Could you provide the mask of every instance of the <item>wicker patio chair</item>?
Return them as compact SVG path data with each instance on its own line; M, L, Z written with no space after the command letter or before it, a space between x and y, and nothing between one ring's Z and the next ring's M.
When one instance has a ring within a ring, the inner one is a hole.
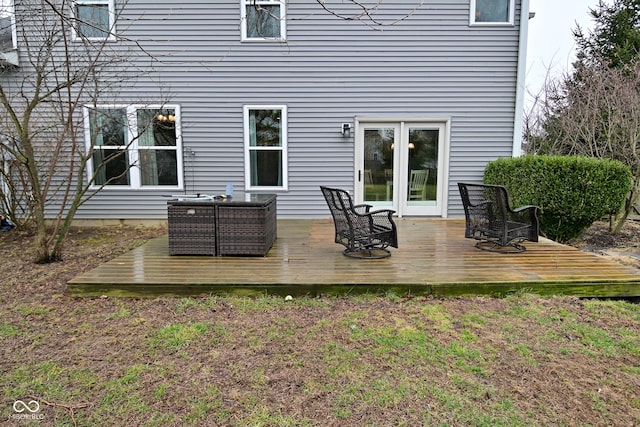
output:
M480 240L475 246L480 249L496 252L522 252L527 249L520 243L526 240L534 242L538 241L539 228L538 213L538 206L525 206L514 209L510 208L507 189L503 186L466 183L458 183L465 213L466 224L465 237Z
M397 249L397 228L391 216L396 212L392 210L383 210L371 211L371 205L354 205L349 194L344 190L320 186L321 190L333 217L335 229L335 242L345 246L344 255L350 257L372 259L389 257L392 253L386 248L390 246Z

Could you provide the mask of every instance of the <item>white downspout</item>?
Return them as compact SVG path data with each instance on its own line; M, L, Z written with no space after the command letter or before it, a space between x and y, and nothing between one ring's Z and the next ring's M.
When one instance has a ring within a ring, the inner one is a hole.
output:
M522 138L526 81L527 52L529 20L531 18L529 14L530 0L522 0L521 5L520 23L519 44L518 60L516 82L516 96L514 122L514 128L512 154L513 157L519 157L522 153Z

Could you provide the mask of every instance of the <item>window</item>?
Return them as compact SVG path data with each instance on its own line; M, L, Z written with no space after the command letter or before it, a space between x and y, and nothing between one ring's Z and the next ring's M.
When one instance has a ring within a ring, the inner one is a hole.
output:
M178 106L148 107L127 106L127 107L85 108L85 132L88 147L92 150L92 161L89 168L90 176L94 176L96 186L112 186L136 188L149 187L166 187L181 188L181 145L179 111Z
M15 21L15 17L12 0L0 0L0 52L6 52L17 49Z
M245 160L246 188L250 190L267 189L278 190L287 189L287 114L285 106L244 106L245 143Z
M285 32L285 6L283 0L241 0L241 28L243 41L262 41L266 40L281 41L286 39Z
M76 0L74 10L76 25L74 35L75 39L87 39L91 40L106 39L114 39L115 9L114 0Z
M514 0L471 0L471 9L470 24L513 24L514 16Z

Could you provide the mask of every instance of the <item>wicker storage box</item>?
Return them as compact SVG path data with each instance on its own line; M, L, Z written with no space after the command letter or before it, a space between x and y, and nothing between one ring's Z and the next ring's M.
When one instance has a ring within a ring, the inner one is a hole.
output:
M168 209L168 219L169 251L170 255L216 255L216 235L215 212L216 208L213 204L205 205L201 203L193 203L191 204L169 204Z
M276 201L275 197L260 206L228 206L221 204L218 208L216 220L217 226L218 255L242 255L265 256L275 241L277 233L276 208Z

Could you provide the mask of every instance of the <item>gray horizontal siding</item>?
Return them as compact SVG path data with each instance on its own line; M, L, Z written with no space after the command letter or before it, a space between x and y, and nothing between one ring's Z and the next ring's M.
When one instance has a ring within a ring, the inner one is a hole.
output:
M220 193L228 182L240 190L244 185L243 104L282 104L288 106L289 190L278 195L279 216L306 217L329 215L317 186L324 184L354 189L354 141L343 139L338 130L341 122L353 122L355 117L446 117L451 119L449 214L462 214L456 184L457 180L479 180L486 162L511 153L512 148L519 27L469 27L469 0L430 1L398 24L373 29L361 22L340 20L324 12L315 1L288 0L287 43L240 42L239 0L218 1L190 0L178 3L161 0L130 0L118 24L119 34L140 44L156 61L139 54L130 59L130 68L149 72L117 95L121 104L168 98L167 102L182 105L183 145L196 153L194 157L185 156L185 192ZM166 218L166 191L109 189L100 193L81 209L77 218ZM376 17L389 23L413 9L417 1L387 0ZM328 7L344 8L345 13L355 12L339 0L326 1ZM122 41L112 47L124 50L133 43Z

